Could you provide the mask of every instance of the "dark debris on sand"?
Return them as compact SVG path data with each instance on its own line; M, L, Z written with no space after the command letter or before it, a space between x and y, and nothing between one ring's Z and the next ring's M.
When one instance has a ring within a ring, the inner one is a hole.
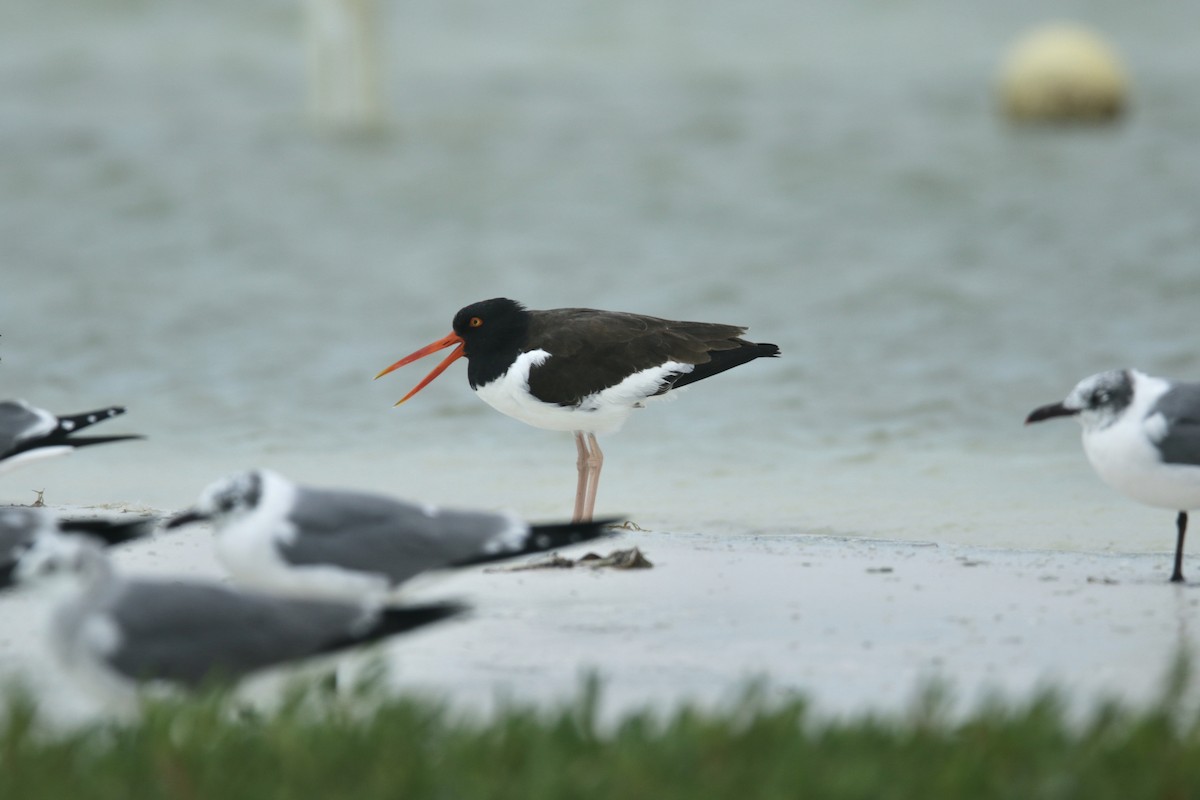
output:
M617 569L644 569L653 567L652 563L643 555L639 548L634 547L626 550L615 550L605 557L591 551L577 559L572 559L553 553L537 561L505 567L492 568L485 571L501 571L505 572L541 569L588 567L596 569L607 567Z

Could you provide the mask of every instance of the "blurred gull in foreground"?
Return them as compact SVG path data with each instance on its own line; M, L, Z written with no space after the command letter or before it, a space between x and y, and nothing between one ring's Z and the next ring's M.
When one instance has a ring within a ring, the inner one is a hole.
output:
M254 470L231 476L206 487L195 506L168 521L169 528L204 520L214 523L217 556L239 582L267 590L295 595L349 598L378 597L420 573L496 561L545 551L599 537L611 521L531 525L509 514L441 509L413 504L374 494L299 486L271 470Z
M129 706L141 685L197 688L237 679L258 670L348 648L425 626L462 613L466 608L453 602L385 609L359 604L291 600L237 591L212 583L174 581L124 580L116 574L101 547L81 536L40 537L20 560L16 574L19 580L39 583L59 595L50 623L51 646L67 670L106 699Z

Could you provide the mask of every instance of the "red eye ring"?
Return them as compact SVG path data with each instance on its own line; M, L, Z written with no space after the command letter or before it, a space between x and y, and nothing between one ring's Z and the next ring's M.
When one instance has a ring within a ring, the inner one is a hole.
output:
M477 328L482 326L483 322L482 318L475 316L470 318L468 325L473 328Z

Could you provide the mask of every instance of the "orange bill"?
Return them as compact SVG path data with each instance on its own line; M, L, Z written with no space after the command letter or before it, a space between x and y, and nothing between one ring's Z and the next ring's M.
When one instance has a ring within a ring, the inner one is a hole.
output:
M396 362L379 373L375 378L377 379L397 369L447 347L457 346L448 356L405 396L394 405L399 406L412 397L437 377L452 363L464 355L464 343L461 337L453 332L447 336L426 346Z

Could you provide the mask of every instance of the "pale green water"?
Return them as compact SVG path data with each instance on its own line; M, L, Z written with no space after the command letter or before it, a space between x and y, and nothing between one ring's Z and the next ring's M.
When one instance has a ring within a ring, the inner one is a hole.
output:
M129 501L178 508L220 473L259 463L313 482L362 485L431 500L508 507L542 518L569 512L575 454L568 437L530 430L499 416L470 395L462 369L454 369L401 411L389 406L425 373L417 366L372 385L369 377L399 356L446 333L456 308L501 293L535 306L584 305L751 325L752 337L781 344L784 360L751 365L642 415L609 440L599 506L663 529L823 531L1020 546L1169 549L1170 517L1113 496L1087 470L1071 425L1023 430L1027 410L1060 397L1083 375L1126 363L1165 376L1200 378L1195 328L1200 230L1200 105L1194 92L1200 7L1172 2L1056 5L1051 16L1079 18L1105 30L1130 67L1135 87L1131 118L1110 130L1013 131L993 111L994 69L1017 34L1048 15L1041 2L971 9L946 1L846 4L634 2L596 4L532 0L520 3L397 3L385 20L392 129L366 142L319 136L304 124L300 17L292 3L123 3L104 11L82 2L0 10L0 392L66 412L119 401L131 412L111 427L153 438L5 476L4 499L25 502L34 486L58 503Z

